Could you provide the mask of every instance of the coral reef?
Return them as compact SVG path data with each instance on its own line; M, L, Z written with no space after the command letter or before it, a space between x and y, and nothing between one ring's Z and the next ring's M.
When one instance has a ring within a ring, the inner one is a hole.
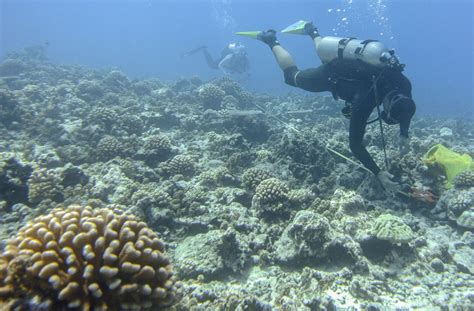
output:
M143 148L137 152L143 155L148 163L152 163L161 162L167 159L172 153L172 147L170 139L166 136L160 135L154 135L147 137L143 144Z
M268 169L258 168L250 168L244 172L242 179L243 179L243 183L248 189L255 190L260 183L264 180L269 179L275 177Z
M168 260L162 255L163 242L156 242L159 260L149 265L162 280L157 295L168 295L164 300L152 301L149 288L129 278L117 285L105 278L122 271L105 268L104 282L89 283L89 262L94 261L88 251L97 245L81 245L85 237L108 235L111 231L97 230L122 219L123 236L138 238L154 231L167 242L167 253L181 279L175 310L298 310L471 309L474 255L472 171L466 171L455 177L453 189L444 189L445 176L432 170L420 159L433 145L442 144L453 151L473 156L473 120L416 115L410 127L410 153L400 158L397 146L399 127L383 124L390 172L410 195L387 196L374 177L331 152L328 147L352 159L347 133L348 121L340 114L341 104L330 96L314 94L273 95L252 93L228 77L207 81L194 77L165 82L157 79L131 79L118 69L93 70L79 65L60 65L47 61L44 45L8 54L0 69L0 235L4 241L18 234L28 234L28 242L17 244L0 243L0 250L6 253L16 247L18 255L29 247L41 247L35 241L51 238L71 244L56 252L64 261L56 267L51 260L53 253L37 248L46 255L3 257L0 261L0 294L4 309L61 310L86 300L93 310L107 303L110 309L147 309L160 309L175 293ZM385 163L379 126L367 126L364 143L377 164ZM70 252L77 244L82 250L74 251L82 277L68 282L81 288L69 298L67 285L55 280L67 278ZM133 257L123 269L142 269L144 274L152 274L141 259ZM59 202L64 206L73 205L72 212L52 210ZM78 220L92 215L102 218L100 222ZM145 250L143 261L155 256L154 250ZM76 215L61 222L57 213ZM118 258L131 250L124 242ZM64 226L63 240L54 232ZM102 279L99 265L94 276ZM133 244L137 250L143 244L139 241ZM101 265L111 266L102 259Z
M465 210L456 220L456 221L459 226L473 230L474 230L474 208L473 210L472 206L470 210Z
M37 169L32 172L30 177L28 180L28 198L31 203L37 203L45 199L50 199L56 202L61 202L63 199L63 191L62 180L58 173L54 170L41 169Z
M195 166L192 157L185 155L177 155L164 163L161 166L162 171L166 174L171 175L181 174L182 175L188 176L193 174L195 170Z
M100 159L104 160L108 160L116 156L123 154L123 147L119 140L116 138L112 136L106 136L102 138L101 138L97 145L96 150L97 148L97 157Z
M164 254L164 243L143 223L131 216L117 213L109 209L93 209L89 207L71 206L66 209L54 209L49 214L39 217L22 228L15 238L9 241L0 258L0 271L1 283L0 300L7 305L25 308L57 310L66 309L94 310L99 309L154 309L168 305L174 300L175 292L173 275L169 261Z
M201 100L202 104L204 108L215 109L219 109L221 106L221 102L224 97L226 94L220 87L211 83L207 83L200 87L198 91L198 95Z
M270 214L285 212L285 203L287 202L289 189L285 183L280 180L276 178L270 178L262 181L257 187L254 195L252 199L252 206L258 210L263 213L272 213Z
M453 181L454 186L459 189L466 188L474 187L474 171L472 170L469 170L462 172L455 177Z
M331 235L329 222L323 217L311 211L300 211L295 216L292 222L285 229L281 237L275 242L275 256L277 261L284 263L288 263L297 260L301 261L310 260L315 264L317 260L325 256L324 248L326 243L331 240Z
M398 217L388 214L383 214L378 217L375 221L373 226L372 233L379 239L389 241L393 243L406 243L412 240L415 236L411 228L404 223L403 220Z

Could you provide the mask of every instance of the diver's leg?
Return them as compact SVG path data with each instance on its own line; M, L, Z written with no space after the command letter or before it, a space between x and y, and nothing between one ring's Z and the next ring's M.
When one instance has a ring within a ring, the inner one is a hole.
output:
M287 69L288 68L295 66L295 64L292 57L289 52L279 45L274 45L271 50L279 66L283 71Z

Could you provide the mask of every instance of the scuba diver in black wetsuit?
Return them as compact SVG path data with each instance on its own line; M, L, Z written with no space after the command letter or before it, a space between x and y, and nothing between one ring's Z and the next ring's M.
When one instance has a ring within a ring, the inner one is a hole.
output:
M223 49L219 58L215 60L204 45L183 54L183 56L187 56L192 55L198 52L202 52L208 66L212 69L220 69L224 74L228 75L239 74L243 74L247 72L249 68L249 63L246 51L245 46L239 43L231 43Z
M384 110L381 114L380 118L389 124L399 124L400 128L399 145L399 150L402 155L408 152L408 132L411 119L415 112L416 107L412 98L410 81L402 74L403 66L394 55L393 51L389 51L382 43L371 40L362 41L351 38L321 37L317 30L311 22L306 22L300 33L310 36L323 63L320 67L303 70L297 68L291 56L280 44L277 40L275 31L271 30L260 32L257 38L267 44L271 49L280 67L283 71L285 82L290 85L312 92L330 91L335 98L345 100L347 105L343 112L350 117L349 142L351 151L358 160L377 177L384 189L390 193L396 193L399 189L399 185L391 180L393 176L386 171L382 171L374 161L363 145L363 139L368 119L372 111L379 104L383 105Z

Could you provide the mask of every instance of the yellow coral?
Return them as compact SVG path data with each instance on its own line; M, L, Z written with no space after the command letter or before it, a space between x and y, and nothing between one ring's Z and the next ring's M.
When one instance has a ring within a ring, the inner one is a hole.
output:
M0 308L9 304L30 308L34 306L50 310L78 309L83 310L139 310L151 308L155 310L170 304L174 299L174 280L170 263L165 256L163 243L152 230L133 216L117 213L109 209L95 209L73 205L66 209L54 209L47 215L39 217L22 228L16 237L8 242L6 247L0 258Z

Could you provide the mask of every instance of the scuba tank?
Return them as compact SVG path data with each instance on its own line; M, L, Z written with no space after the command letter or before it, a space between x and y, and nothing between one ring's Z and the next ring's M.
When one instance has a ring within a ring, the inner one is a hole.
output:
M323 37L315 37L317 53L323 63L327 63L337 58L346 59L359 59L368 64L378 67L383 67L387 66L401 70L403 70L404 65L399 62L393 50L388 49L384 44L376 40L361 40L354 38L345 38L329 36ZM303 21L299 21L283 29L282 33L306 35L305 28L306 24L311 22Z
M392 66L399 63L395 55L393 50L389 50L383 43L375 40L360 40L353 38L344 38L327 36L325 37L319 37L319 42L316 43L317 48L317 53L323 63L327 63L337 58L348 59L359 59L369 64L377 67Z

